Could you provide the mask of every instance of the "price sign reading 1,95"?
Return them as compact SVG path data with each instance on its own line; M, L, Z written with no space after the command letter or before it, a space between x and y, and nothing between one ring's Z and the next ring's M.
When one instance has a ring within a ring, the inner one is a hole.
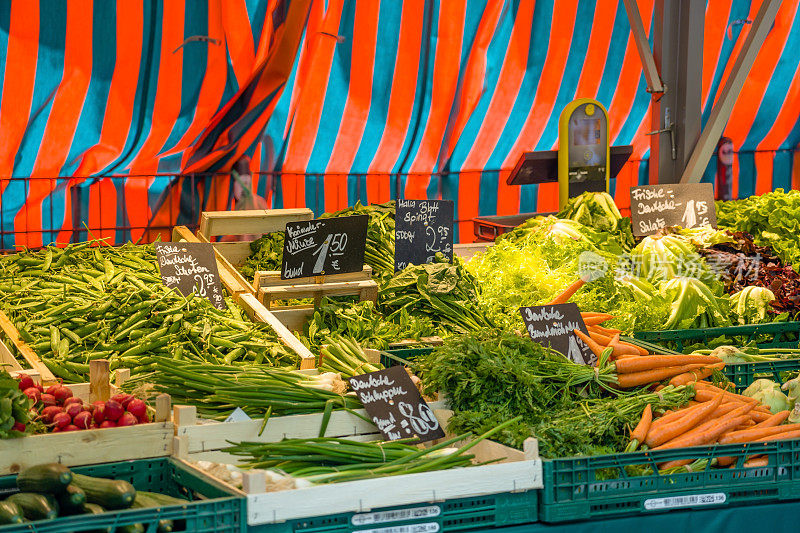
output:
M678 226L689 228L707 226L716 227L716 218L713 185L709 183L696 183L692 184L670 184L630 187L631 214L634 236L650 236L667 226Z
M436 253L441 253L451 262L453 257L453 231L454 205L452 201L438 200L398 200L395 221L395 271L399 271L410 265L416 265L429 263L433 261Z
M287 223L284 244L281 273L281 278L286 279L347 273L361 271L363 266L368 216L358 215Z
M395 440L403 438L417 438L422 442L443 438L445 434L433 412L424 400L404 367L400 366L393 366L386 369L349 378L349 384L362 403L369 416L387 440Z
M167 287L176 288L185 296L194 293L209 300L217 309L226 309L216 261L212 247L210 243L158 242L154 244L162 280Z

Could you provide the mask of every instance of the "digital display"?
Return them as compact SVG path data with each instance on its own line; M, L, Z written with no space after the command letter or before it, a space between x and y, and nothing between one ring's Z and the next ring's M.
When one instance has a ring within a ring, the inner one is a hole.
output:
M600 144L601 138L601 123L600 119L579 119L573 121L572 134L573 143L577 146L587 146Z

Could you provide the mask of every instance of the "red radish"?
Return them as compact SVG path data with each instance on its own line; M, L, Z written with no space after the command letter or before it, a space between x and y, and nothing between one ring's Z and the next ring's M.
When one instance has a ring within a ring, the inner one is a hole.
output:
M116 401L120 403L124 407L122 408L127 408L128 403L135 397L131 395L126 393L119 393L109 398Z
M93 412L93 419L96 424L101 424L105 420L105 416L104 412L105 410L105 406L102 402L101 405L95 405L95 408Z
M55 433L63 431L60 429L62 428L55 427L54 427L51 433Z
M92 421L92 417L90 413L83 410L74 417L73 422L78 428L83 429L88 429L91 425Z
M17 431L24 432L26 428L25 424L19 422L15 422L11 429Z
M64 401L72 396L73 394L71 390L67 388L62 386L57 388L53 391L53 395L58 403L63 404Z
M54 415L52 419L56 427L62 429L71 424L72 420L70 415L65 412L61 412Z
M35 384L34 386L41 392L39 393L44 393L44 389L42 385L40 384Z
M125 412L117 421L117 427L136 425L138 421L135 416L128 412Z
M104 420L100 425L99 427L102 428L112 428L117 427L117 424L113 421L108 420Z
M114 421L118 420L124 413L124 409L120 403L114 400L110 400L106 402L104 414L106 419Z
M64 401L64 405L65 407L70 404L75 403L77 403L83 405L83 401L81 398L75 397L69 397Z
M72 420L83 410L81 405L73 403L65 407L65 412L69 415Z
M39 391L36 387L30 387L22 391L23 393L36 403L38 403L42 394Z
M24 391L27 389L35 386L33 379L28 375L23 373L18 375L19 384L18 385L20 390Z
M145 416L139 417L137 419L138 424L145 424L150 422L149 418L147 414L143 415Z
M139 418L145 415L147 408L145 402L139 399L132 399L128 404L126 409L130 413Z
M55 390L56 390L62 386L59 384L55 384L57 385L52 385L47 388L44 392L48 394L54 394Z
M56 414L64 412L63 408L56 406L47 406L42 411L42 417L46 423L53 423L53 418Z
M55 397L52 394L44 393L39 397L41 402L44 407L53 406L57 404Z
M64 433L65 432L72 431L78 431L80 428L72 424L69 425L63 428Z

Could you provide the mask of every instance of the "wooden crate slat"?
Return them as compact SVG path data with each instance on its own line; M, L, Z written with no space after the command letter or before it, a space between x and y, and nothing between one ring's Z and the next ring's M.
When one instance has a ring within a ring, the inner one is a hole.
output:
M265 303L275 300L296 299L319 297L324 296L359 295L364 291L368 291L377 286L373 280L365 281L335 282L329 282L322 284L308 284L270 287L261 289L258 294L263 295L263 299Z
M260 234L278 231L284 231L286 223L314 219L313 212L307 208L294 208L292 209L257 210L231 211L213 211L201 213L201 218L199 232L208 239L223 235L235 235Z
M317 276L296 278L289 280L282 280L280 271L257 271L254 279L253 286L258 289L277 286L317 284L323 284L329 282L363 281L372 280L372 268L368 265L363 265L362 271L324 276Z
M19 362L10 351L4 341L0 338L0 366L7 372L23 371L23 369Z
M29 345L20 338L18 330L5 313L0 310L0 327L8 339L17 349L29 366L38 371L41 376L44 383L49 384L57 382L56 378L44 364L39 357Z

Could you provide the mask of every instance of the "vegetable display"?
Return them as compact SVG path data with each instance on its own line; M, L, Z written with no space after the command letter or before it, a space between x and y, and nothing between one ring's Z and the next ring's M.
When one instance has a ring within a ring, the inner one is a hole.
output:
M175 359L225 364L248 364L295 365L299 359L283 345L269 326L248 321L236 304L227 300L228 310L218 310L205 298L193 296L185 297L165 287L158 273L153 246L89 247L89 242L61 248L47 247L36 253L28 252L0 258L0 308L11 318L22 337L56 376L72 383L87 381L89 360L103 358L111 360L111 368L130 368L132 375L155 369L153 356L167 356Z
M4 369L0 368L0 439L20 437L30 430L28 426L34 414L30 411L34 401L29 395L42 394L40 388L36 387L32 379L18 380L13 379Z

